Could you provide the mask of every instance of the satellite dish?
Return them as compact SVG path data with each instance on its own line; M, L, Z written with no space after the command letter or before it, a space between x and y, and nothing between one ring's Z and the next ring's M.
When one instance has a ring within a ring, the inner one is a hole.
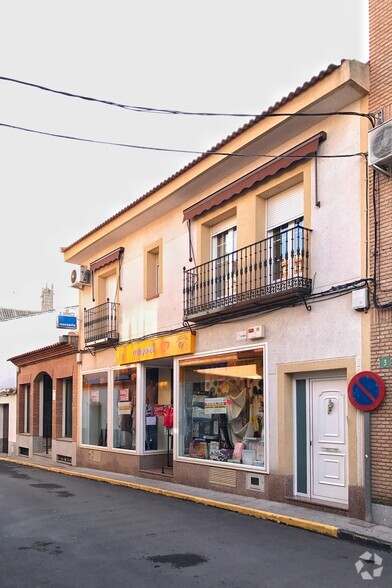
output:
M75 284L75 283L77 279L77 272L75 268L73 271L72 269L71 276L71 283L74 284Z

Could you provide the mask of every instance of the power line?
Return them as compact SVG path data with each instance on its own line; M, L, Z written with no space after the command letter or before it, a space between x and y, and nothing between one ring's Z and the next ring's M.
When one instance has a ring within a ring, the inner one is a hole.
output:
M46 136L75 141L95 144L106 145L141 150L175 153L179 153L195 155L215 155L229 157L254 158L259 157L264 157L274 159L291 159L295 160L300 159L298 155L287 155L265 154L256 153L246 154L207 150L207 151L172 148L157 147L107 141L86 138L43 131L0 122L0 126L6 128ZM356 153L328 155L319 155L315 154L304 156L300 156L303 159L325 159L346 158L362 156L366 157L368 155L364 152L356 152Z
M3 76L0 76L0 80L14 83L38 89L47 92L91 102L99 103L123 109L141 113L175 115L195 116L216 117L234 117L253 118L284 117L310 117L333 116L358 116L368 118L373 124L373 115L366 113L362 113L353 111L341 112L334 111L330 112L314 113L278 113L274 112L254 113L232 113L210 112L187 111L175 109L164 109L151 107L131 105L116 102L111 100L101 99L89 96L77 94L66 91L58 90L41 85Z

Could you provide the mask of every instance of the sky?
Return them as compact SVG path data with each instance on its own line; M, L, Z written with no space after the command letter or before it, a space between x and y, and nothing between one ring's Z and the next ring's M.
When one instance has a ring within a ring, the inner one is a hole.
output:
M132 105L203 112L259 113L333 63L339 63L343 57L368 61L367 0L209 0L145 0L138 2L127 0L62 0L16 0L0 3L0 75L64 91ZM56 309L77 304L77 292L69 286L72 267L64 262L59 247L67 246L181 168L197 156L130 149L59 139L0 126L1 171L0 176L0 248L3 271L0 292L0 307L39 310L42 286L54 284ZM192 117L139 113L58 95L0 79L0 123L53 133L98 140L196 151L208 149L249 120L229 117ZM0 323L0 386L4 357L35 348L35 331L24 318L25 327ZM61 333L53 327L47 344L52 344Z

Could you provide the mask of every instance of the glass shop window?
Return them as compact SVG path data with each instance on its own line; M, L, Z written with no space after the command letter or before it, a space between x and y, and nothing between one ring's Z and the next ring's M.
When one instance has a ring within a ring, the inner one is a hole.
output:
M113 377L113 448L132 450L136 450L136 367L131 367L122 369L114 370Z
M240 464L265 468L264 439L264 413L263 356L262 349L236 352L228 355L180 361L180 396L181 412L180 417L179 454L184 457Z
M83 374L82 401L82 443L90 445L107 447L107 398L108 376L107 372L98 372L100 373Z

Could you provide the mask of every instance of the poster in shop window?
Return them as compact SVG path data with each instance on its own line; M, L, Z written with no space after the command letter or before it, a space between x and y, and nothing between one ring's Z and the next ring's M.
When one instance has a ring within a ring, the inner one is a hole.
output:
M131 413L131 402L118 402L118 414L119 416L124 415L130 415Z
M205 406L204 410L206 415L211 414L227 414L227 401L226 397L218 397L216 398L206 398L204 402L205 402Z
M129 389L127 388L121 388L119 392L119 401L121 402L125 402L129 401Z

